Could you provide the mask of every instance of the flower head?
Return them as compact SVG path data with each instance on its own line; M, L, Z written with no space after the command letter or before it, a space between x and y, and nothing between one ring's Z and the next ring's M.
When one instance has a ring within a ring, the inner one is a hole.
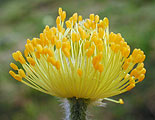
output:
M143 80L145 76L146 70L143 62L145 58L144 52L139 49L134 49L130 56L130 47L121 35L120 33L115 34L112 31L109 35L109 22L106 17L102 20L100 20L98 15L90 14L89 18L83 20L81 16L76 13L65 22L66 12L59 8L59 15L56 20L56 27L52 27L46 26L39 38L34 38L31 40L28 39L25 46L24 57L20 51L17 51L12 54L13 58L21 64L23 68L19 68L13 63L9 64L14 70L19 72L16 73L11 70L9 72L12 77L21 82L35 89L48 94L59 97L66 98L76 97L77 98L84 98L94 100L105 99L123 104L122 98L118 101L112 100L108 98L125 92L130 90L135 87L135 85Z

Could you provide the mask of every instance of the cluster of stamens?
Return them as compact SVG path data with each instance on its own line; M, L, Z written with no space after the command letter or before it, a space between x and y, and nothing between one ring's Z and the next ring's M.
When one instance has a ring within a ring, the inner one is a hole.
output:
M52 27L46 26L39 38L34 38L31 40L28 39L25 46L24 55L19 51L13 53L12 55L14 59L22 64L23 69L19 69L14 63L9 64L13 69L18 71L18 73L13 72L12 70L9 72L15 79L24 83L31 87L41 91L55 96L62 97L67 97L88 98L96 100L97 99L110 97L127 91L133 88L136 83L140 82L144 79L146 71L143 63L145 56L143 52L139 49L134 49L133 53L130 56L130 46L125 42L120 33L116 34L112 32L109 35L109 22L106 17L102 20L100 20L98 15L90 14L89 18L84 20L76 13L65 22L66 12L59 8L59 15L56 20L57 27ZM66 29L64 26L65 23Z

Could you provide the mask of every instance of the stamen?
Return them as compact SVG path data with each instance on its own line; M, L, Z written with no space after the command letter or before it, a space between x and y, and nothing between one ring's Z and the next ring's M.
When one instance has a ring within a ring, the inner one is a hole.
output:
M94 14L90 14L90 20L93 21L94 21Z
M82 21L82 16L79 16L78 18L78 22Z
M21 76L16 74L14 77L14 78L20 82L22 81L22 77Z
M77 71L78 74L81 78L82 74L82 69L79 68Z
M24 58L20 51L14 52L12 55L14 59L22 65L22 69L18 68L14 63L10 63L11 68L14 70L18 70L18 74L14 73L12 70L8 72L12 77L21 82L35 89L58 97L67 98L75 97L80 98L89 99L93 101L96 100L103 99L111 101L117 103L124 104L123 100L121 99L118 101L108 98L125 92L130 90L135 87L136 84L142 81L145 77L146 70L143 62L146 56L145 56L143 51L139 49L134 49L130 56L130 47L120 33L115 34L112 31L109 35L109 21L106 17L100 21L98 15L90 14L89 18L83 20L82 16L75 13L66 21L66 12L59 8L58 13L59 15L56 19L56 27L49 28L48 24L40 34L39 38L27 39L24 52Z
M63 11L61 17L62 22L64 22L64 21L66 17L66 13L67 12Z
M61 17L62 12L62 8L59 8L58 11L58 12Z
M35 60L33 58L29 57L27 57L28 62L33 66L36 64Z
M14 63L10 63L10 68L11 66L14 70L18 70L17 64L16 66Z
M124 103L123 99L119 99L119 101L112 99L108 98L104 98L104 100L110 101L115 103L124 104Z
M56 61L55 65L58 71L59 69L60 71L60 62L58 61Z
M52 57L48 57L47 60L48 62L55 66L56 64L56 60Z
M18 72L21 77L25 78L26 77L25 72L21 69L19 69Z

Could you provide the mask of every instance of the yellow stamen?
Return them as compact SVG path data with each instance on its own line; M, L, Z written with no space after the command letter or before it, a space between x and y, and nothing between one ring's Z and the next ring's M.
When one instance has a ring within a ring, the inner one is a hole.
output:
M73 44L75 42L76 38L76 33L73 32L72 34L72 38Z
M67 28L71 28L72 26L71 22L69 20L67 21L66 22L66 26Z
M66 13L67 12L63 11L61 17L62 22L64 22L64 21L66 17Z
M98 23L99 21L99 16L97 14L95 17L95 23Z
M119 99L120 104L124 104L124 103L123 99Z
M129 85L126 89L128 91L129 91L135 87L135 84L133 83Z
M90 42L88 41L86 41L84 47L86 49L88 49L90 45Z
M14 70L18 70L18 68L16 64L12 63L10 63L10 68L11 66Z
M18 72L21 77L25 78L26 77L25 72L21 69L19 69Z
M76 22L77 22L78 15L79 14L75 13L73 15L73 21Z
M62 8L59 8L58 11L58 12L61 17L62 12Z
M90 20L93 21L94 21L94 14L90 14Z
M41 53L43 49L41 45L38 44L37 46L37 50L40 54Z
M51 51L53 50L47 49L47 54L51 57L55 56L53 55L55 54Z
M102 99L108 100L117 103L124 104L123 99L116 100L110 99L110 97L123 93L130 90L135 87L135 85L142 81L145 77L146 71L143 61L144 61L146 56L142 50L138 49L134 49L130 56L130 47L120 33L115 33L111 32L109 35L109 21L106 17L101 21L98 15L90 14L89 18L84 19L75 12L66 22L66 13L60 7L58 11L59 15L56 19L56 27L49 28L48 24L38 38L27 39L24 52L24 58L20 51L14 52L12 55L14 59L22 65L22 69L18 68L14 63L9 64L14 70L18 70L18 74L14 73L13 71L9 71L10 75L17 80L31 87L48 94L56 96L62 98L72 98L72 97L88 99L94 101ZM67 28L63 27L66 26Z
M103 72L104 68L103 64L99 64L98 67L98 69L100 73Z
M56 48L59 49L61 48L61 41L57 41L56 44Z
M57 26L59 32L62 32L62 27L59 23Z
M78 19L79 22L82 21L82 16L79 16Z
M93 49L91 48L89 48L87 54L86 54L88 58L93 55Z
M37 59L40 59L40 54L37 50L37 52L35 52L35 55ZM27 57L26 55L25 57Z
M27 57L27 61L33 66L36 64L35 60L32 58L31 57Z
M22 81L22 77L19 75L15 75L14 78L20 82Z
M60 71L60 62L58 61L56 61L55 65L58 71L59 69Z
M60 16L58 16L56 20L56 24L59 25L60 23Z
M145 76L144 74L141 74L138 79L139 82L144 81L142 80L146 77Z
M10 69L9 74L14 78L16 74L11 70Z
M65 48L63 51L65 55L65 56L69 58L70 56L70 52L68 48Z
M14 59L14 60L18 61L18 56L16 52L12 53L12 55Z
M82 69L79 68L77 71L78 74L81 78L82 74Z
M56 61L55 60L53 57L48 57L47 60L48 62L55 66L56 65Z

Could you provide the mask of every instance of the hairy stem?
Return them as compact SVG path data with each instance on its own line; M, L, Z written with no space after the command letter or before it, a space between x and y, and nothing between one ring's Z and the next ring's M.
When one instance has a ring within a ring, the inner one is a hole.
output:
M67 102L64 103L65 108L66 112L66 119L64 120L86 120L87 118L86 114L88 103L89 105L89 100L87 99L81 99L83 98L76 99L74 96L73 98L69 98L68 97Z

